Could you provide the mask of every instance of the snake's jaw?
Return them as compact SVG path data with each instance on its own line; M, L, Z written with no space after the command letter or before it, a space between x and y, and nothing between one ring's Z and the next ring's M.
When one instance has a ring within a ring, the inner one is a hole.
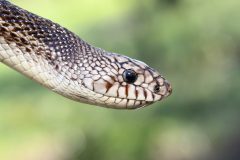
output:
M165 97L167 97L171 95L172 93L172 88L171 84L167 81L165 81L165 84L167 92L164 96Z

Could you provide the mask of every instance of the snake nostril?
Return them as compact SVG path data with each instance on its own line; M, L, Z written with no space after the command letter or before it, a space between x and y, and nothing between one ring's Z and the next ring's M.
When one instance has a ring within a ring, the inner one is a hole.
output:
M154 88L154 92L157 93L161 92L160 91L160 85L156 85Z

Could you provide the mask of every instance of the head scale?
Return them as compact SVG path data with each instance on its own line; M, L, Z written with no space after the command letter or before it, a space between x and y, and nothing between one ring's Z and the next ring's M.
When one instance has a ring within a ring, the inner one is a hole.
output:
M132 59L128 57L117 54L111 53L105 53L99 58L91 64L95 63L94 64L91 72L84 76L82 83L82 85L92 91L94 97L94 101L99 105L120 109L133 109L146 106L162 99L170 95L172 91L170 84L156 71L144 63L140 61ZM89 102L92 104L93 99Z

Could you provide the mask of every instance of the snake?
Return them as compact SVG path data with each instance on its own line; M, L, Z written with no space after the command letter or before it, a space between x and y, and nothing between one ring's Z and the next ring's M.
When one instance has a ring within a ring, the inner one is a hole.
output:
M0 62L17 71L52 91L72 100L79 102L102 107L117 109L134 109L147 106L168 97L172 92L171 84L156 70L152 68L143 62L117 53L107 51L101 48L95 47L82 39L77 35L56 23L28 11L6 0L0 0Z

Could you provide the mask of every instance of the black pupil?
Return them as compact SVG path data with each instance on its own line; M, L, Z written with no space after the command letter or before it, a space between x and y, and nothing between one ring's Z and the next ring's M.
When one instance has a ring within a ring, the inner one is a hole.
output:
M131 70L126 70L123 74L124 81L131 84L135 82L137 79L137 75L135 71Z

